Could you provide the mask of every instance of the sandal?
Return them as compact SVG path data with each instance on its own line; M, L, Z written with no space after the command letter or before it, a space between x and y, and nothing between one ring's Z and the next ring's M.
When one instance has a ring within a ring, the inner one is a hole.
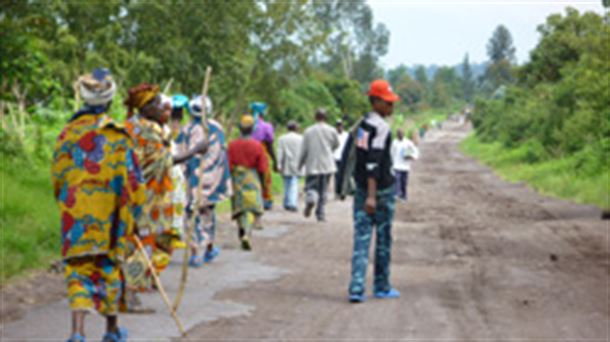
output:
M86 341L85 337L80 334L81 333L76 333L70 337L67 341L68 342L84 342Z
M364 294L350 294L349 297L349 302L352 303L362 303L366 301L366 295Z
M200 258L195 255L192 255L189 260L189 266L191 267L198 268L202 266L203 266L204 262L203 258Z
M385 292L381 291L377 292L374 293L374 297L380 299L388 299L399 298L400 296L400 292L394 288L391 288L389 291Z
M104 336L102 340L102 342L126 342L127 340L128 332L127 334L127 329L120 327L119 327L117 331L113 332L107 332Z
M241 248L246 251L250 251L251 249L251 245L249 239L250 238L244 237L241 240Z
M220 253L220 249L217 247L212 247L214 248L210 251L206 251L204 255L203 261L206 263L209 263L213 261Z

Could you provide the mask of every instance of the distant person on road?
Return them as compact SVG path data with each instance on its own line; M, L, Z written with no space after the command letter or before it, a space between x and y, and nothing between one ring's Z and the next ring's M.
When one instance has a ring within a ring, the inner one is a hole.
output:
M305 130L299 161L299 168L305 168L306 181L305 188L306 194L304 216L309 217L314 207L316 207L316 216L318 221L325 221L324 207L326 202L328 185L331 175L335 173L337 169L334 158L333 151L339 147L339 139L336 130L331 126L326 123L327 115L325 109L318 109L315 115L316 123Z
M340 169L340 165L344 148L345 148L346 143L349 136L348 132L345 131L344 126L343 120L339 119L335 122L335 127L337 131L339 142L339 146L334 150L333 154L335 161L336 166L338 171ZM339 186L340 186L337 175L335 175L334 182L335 189L335 193L339 193Z
M419 150L413 142L404 136L404 131L401 129L397 129L397 138L392 142L391 153L396 180L396 197L400 200L407 202L407 191L410 168L410 162L419 158Z
M419 143L419 137L416 129L414 129L410 131L410 140L417 146Z
M241 136L229 144L228 155L233 187L232 206L232 218L237 221L239 229L239 236L243 250L251 250L251 232L253 227L261 229L260 219L264 211L262 194L268 186L263 177L269 168L267 156L261 143L251 137L255 121L251 115L243 115L239 125Z
M127 253L127 238L133 235L135 223L145 199L143 179L134 148L134 144L126 129L106 114L116 91L116 85L107 69L95 69L93 73L79 77L77 84L85 104L68 122L56 141L51 171L52 183L61 214L61 253L65 267L65 279L69 304L72 314L72 331L69 341L85 341L85 317L88 312L96 311L107 318L106 331L104 341L126 341L127 330L118 326L119 300L122 296L124 284L122 269Z
M282 136L278 140L277 155L279 170L283 177L284 181L284 201L283 205L285 210L294 212L298 211L298 196L299 178L302 174L298 164L298 160L303 139L302 135L298 133L298 125L296 121L290 120L287 125L288 133Z
M278 166L274 148L274 128L271 122L265 121L264 119L267 109L267 104L260 102L252 102L251 107L252 115L255 121L254 129L252 133L252 138L260 142L263 146L268 159L272 162L272 168L268 169L264 176L265 186L263 192L264 210L271 210L273 205L272 184L272 171L278 172Z
M353 209L354 213L354 238L351 279L349 286L349 300L353 303L359 303L366 300L365 287L370 244L374 225L376 229L375 264L373 293L376 298L397 298L401 293L390 285L390 270L392 235L391 231L395 205L395 182L392 172L391 143L391 129L385 119L393 113L393 104L400 99L392 90L388 82L384 80L375 80L370 85L368 93L372 111L366 115L357 128L356 134L349 137L355 140L348 142L348 146L355 145L356 153L356 161L354 175L356 186Z

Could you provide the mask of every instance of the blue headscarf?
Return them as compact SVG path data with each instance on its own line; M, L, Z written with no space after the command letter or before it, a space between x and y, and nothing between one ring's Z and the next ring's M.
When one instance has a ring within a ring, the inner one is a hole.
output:
M252 102L250 105L252 113L252 114L256 120L260 116L264 116L267 108L267 104L263 102Z
M172 96L172 106L174 109L179 108L186 108L190 114L189 98L186 96L182 94L176 94Z

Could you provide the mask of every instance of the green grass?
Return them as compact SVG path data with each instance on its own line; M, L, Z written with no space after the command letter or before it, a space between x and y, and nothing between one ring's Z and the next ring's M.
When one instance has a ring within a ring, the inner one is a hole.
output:
M1 258L0 278L3 282L7 279L23 273L26 269L47 268L51 261L59 258L60 243L59 212L53 194L50 178L50 171L37 169L32 165L29 169L25 167L19 167L9 171L0 168L0 180L2 188L2 213L0 219L2 230L0 238Z
M603 208L610 208L608 195L610 190L608 169L597 172L587 173L577 171L579 162L578 158L574 156L531 163L522 161L527 157L528 151L526 146L508 150L499 143L482 143L473 133L461 143L461 148L464 153L478 159L485 164L491 167L503 178L512 182L524 181L542 194L559 197L578 203L591 204Z
M30 270L47 268L51 262L60 258L60 224L59 211L54 198L50 178L50 171L37 163L28 164L27 166L11 164L5 164L0 169L0 181L2 192L0 222L1 226L0 239L0 278L3 282L10 278L21 275ZM283 181L281 175L273 173L272 188L273 194L277 196L283 194ZM230 200L226 200L218 204L217 210L221 213L230 212L231 208Z

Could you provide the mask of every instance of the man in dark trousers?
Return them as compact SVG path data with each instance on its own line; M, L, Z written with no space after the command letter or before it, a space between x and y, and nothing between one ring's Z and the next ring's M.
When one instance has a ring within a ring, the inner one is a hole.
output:
M333 151L339 146L339 142L337 133L335 129L326 123L327 115L325 109L318 109L316 113L316 123L305 130L300 150L299 165L299 169L304 169L306 177L305 188L306 195L305 202L306 206L304 212L305 217L309 217L315 205L316 208L316 216L318 221L325 221L325 216L324 207L326 203L328 183L331 175L336 172L336 166L333 155Z
M384 80L376 80L371 83L368 93L372 111L366 115L357 128L357 132L350 137L356 150L356 158L354 174L356 186L353 209L354 219L354 238L351 279L349 287L349 299L353 304L366 301L365 291L366 273L368 261L370 243L374 225L377 233L375 251L374 284L373 291L375 298L397 298L401 294L389 284L392 236L391 231L395 202L395 181L392 172L391 145L391 129L385 119L393 113L393 104L400 99L392 90L388 82Z

